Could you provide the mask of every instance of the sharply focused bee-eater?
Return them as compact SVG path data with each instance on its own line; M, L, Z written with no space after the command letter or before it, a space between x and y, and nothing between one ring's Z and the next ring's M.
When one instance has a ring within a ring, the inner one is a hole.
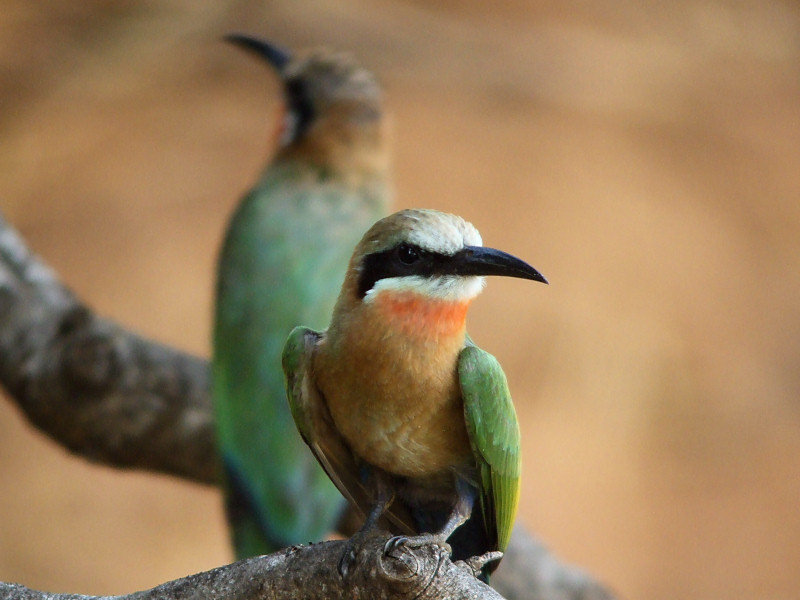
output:
M390 196L386 123L379 86L372 74L343 55L320 50L294 56L268 43L237 34L227 39L257 54L275 68L283 84L285 109L277 137L278 150L258 181L240 203L229 224L219 259L213 343L212 385L228 515L236 554L239 558L268 553L288 545L319 540L332 530L346 502L317 464L296 431L286 401L280 362L285 335L296 325L310 323L322 328L330 316L353 247L373 222L386 214Z
M361 535L378 522L397 535L430 534L423 538L443 543L448 539L454 561L507 548L519 497L520 465L519 428L504 373L494 357L474 345L466 334L465 321L469 303L482 291L484 276L500 275L546 282L543 276L527 263L502 251L484 247L477 229L460 217L431 210L404 210L378 221L355 247L328 329L320 333L302 326L293 330L282 353L289 402L298 430L337 487L367 516ZM344 576L355 557L353 538L339 565ZM497 566L495 561L482 566L484 579ZM401 536L391 543L409 543Z

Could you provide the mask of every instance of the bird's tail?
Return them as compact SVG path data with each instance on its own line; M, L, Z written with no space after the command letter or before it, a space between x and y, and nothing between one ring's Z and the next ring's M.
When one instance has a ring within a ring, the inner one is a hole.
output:
M255 495L249 487L246 478L233 460L228 457L223 457L223 466L225 481L225 508L230 526L233 545L238 559L272 553L288 545L276 535L262 517L265 513L259 506Z

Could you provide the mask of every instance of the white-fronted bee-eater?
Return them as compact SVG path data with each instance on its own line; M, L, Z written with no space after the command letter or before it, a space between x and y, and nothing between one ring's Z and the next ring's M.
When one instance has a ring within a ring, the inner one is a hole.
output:
M478 230L460 217L431 210L404 210L376 222L355 248L328 329L320 333L299 326L291 333L282 355L290 407L300 433L336 486L366 517L360 536L378 523L399 536L422 535L421 541L399 537L390 544L435 542L449 543L455 561L507 548L519 498L520 466L520 433L505 375L495 358L472 343L465 330L467 307L483 288L485 276L498 275L547 282L537 270L510 254L483 246ZM355 535L341 559L340 570L344 576L354 560ZM494 560L481 568L485 580L498 564Z

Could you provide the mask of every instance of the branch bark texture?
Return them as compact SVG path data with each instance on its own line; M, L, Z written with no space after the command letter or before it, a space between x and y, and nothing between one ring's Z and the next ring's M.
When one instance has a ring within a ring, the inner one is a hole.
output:
M0 382L31 423L73 453L110 466L158 471L201 483L216 485L218 472L207 362L137 335L94 313L60 282L56 274L30 251L21 236L0 216ZM335 570L339 555L332 559L337 542L289 549L284 553L239 562L120 598L142 600L156 597L177 600L192 597L235 598L318 598L345 595L354 598L495 598L499 596L484 585L479 594L470 587L447 588L447 580L460 581L467 566L442 559L435 577L445 582L407 595L397 595L397 587L412 590L429 563L410 551L395 565L397 577L379 591L372 582L351 578L345 591ZM584 572L556 560L539 541L517 526L504 560L491 583L511 600L608 600L613 596ZM40 593L21 586L0 583L0 598L64 600L91 597ZM365 566L384 556L374 537L368 542L376 544ZM377 575L374 565L367 572Z
M215 483L217 473L207 362L140 337L93 313L61 283L53 271L30 252L21 236L0 216L0 381L31 423L74 453L115 467L133 467L158 471L209 484Z
M114 598L118 600L188 600L197 598L235 600L320 600L334 598L348 598L354 600L429 600L443 598L458 600L503 600L497 592L477 579L469 566L462 562L452 563L443 548L430 544L417 547L401 545L387 554L383 549L390 537L386 532L374 531L358 549L354 567L345 580L338 574L337 565L345 546L342 541L291 547L272 555L247 559L222 567L163 584L155 588ZM55 600L100 599L97 597L42 593L14 584L0 584L0 598L7 600Z

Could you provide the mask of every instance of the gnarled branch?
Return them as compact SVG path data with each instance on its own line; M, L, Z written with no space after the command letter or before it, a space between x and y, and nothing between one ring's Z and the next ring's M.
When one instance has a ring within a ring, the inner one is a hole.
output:
M319 600L342 597L357 600L424 600L442 598L458 600L503 600L497 592L477 579L469 566L462 562L453 563L441 547L431 544L415 547L401 545L386 554L383 547L390 537L385 532L373 531L358 549L354 566L345 580L338 574L337 565L344 548L344 541L328 542L306 546L294 546L268 556L256 557L166 583L149 590L119 597L115 600L192 600L196 598L233 600ZM0 598L11 600L87 600L93 597L42 593L12 584L0 584Z

